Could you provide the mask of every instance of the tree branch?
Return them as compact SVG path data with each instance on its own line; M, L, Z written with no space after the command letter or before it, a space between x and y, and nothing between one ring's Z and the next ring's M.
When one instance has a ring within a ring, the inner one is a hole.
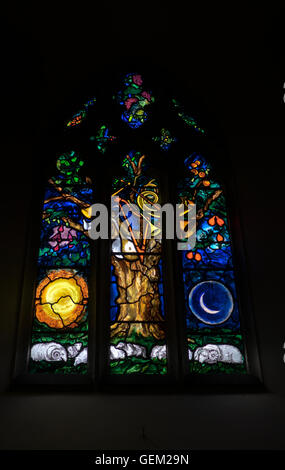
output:
M61 193L61 195L59 196L52 197L44 201L44 205L45 204L53 201L65 199L63 200L69 200L73 202L78 206L83 209L90 207L91 206L87 203L78 199L78 198L67 193L64 193L62 188L54 183L52 179L50 179L49 182L57 191ZM86 231L82 225L78 223L73 221L71 218L63 216L63 217L59 218L65 223L66 223L72 228L82 233L89 238L89 234L88 231L87 229ZM47 212L48 211L43 211L42 216L43 221L52 215Z
M142 155L139 160L138 163L137 170L138 176L141 174L142 170L142 163L145 158L145 155Z
M141 175L142 171L142 163L145 157L145 155L143 155L140 157L137 165L132 161L129 155L127 155L127 158L129 162L132 167L134 174L134 183L133 181L134 186L136 185L136 181L139 176Z
M203 181L204 180L200 180L197 184L194 189L193 197L193 201L195 200L198 190L198 188L202 185Z
M209 206L213 201L219 197L222 192L222 189L217 189L212 195L208 197L205 203L204 207L199 210L196 215L196 219L198 220L202 219Z
M67 193L63 192L63 188L62 188L54 183L52 179L49 179L48 182L62 195L54 197L48 199L44 201L44 205L50 202L63 199L67 201L71 201L73 202L79 207L83 209L90 207L90 204L83 201L82 201L76 197Z

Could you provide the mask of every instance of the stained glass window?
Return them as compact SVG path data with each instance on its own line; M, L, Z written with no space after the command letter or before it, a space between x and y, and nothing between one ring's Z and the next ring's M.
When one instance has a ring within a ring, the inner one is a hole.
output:
M157 143L159 143L161 149L165 151L169 150L170 146L175 142L177 141L177 139L171 135L171 133L167 130L163 128L162 127L160 134L161 135L157 137L153 137L153 139L152 140Z
M130 73L125 76L121 90L117 93L117 100L123 108L123 112L120 118L132 128L137 128L143 125L143 124L148 118L148 112L146 111L146 107L155 101L151 92L144 88L143 79L140 74Z
M113 178L113 196L120 212L119 224L113 219L113 237L117 237L112 242L110 321L110 334L111 338L110 357L111 374L130 374L134 373L153 374L165 374L167 370L167 353L165 331L165 318L163 294L161 246L160 241L154 238L147 238L147 234L160 230L155 223L156 212L156 204L160 203L159 185L155 179L146 175L144 171L147 158L139 152L130 151L123 160L122 165L125 172L122 176ZM142 223L143 209L145 214L146 201L153 211L154 217L146 220L145 227ZM131 205L136 203L136 211L131 211ZM119 227L121 222L126 224Z
M88 110L91 107L96 103L96 98L94 97L83 104L82 109L75 113L71 118L71 119L66 122L66 126L67 128L71 128L76 127L82 124L83 121L87 118Z
M105 153L107 149L109 143L114 142L116 141L116 137L111 135L110 132L109 127L106 125L101 125L98 130L96 136L90 136L90 140L92 141L96 141L97 147L98 149L101 153Z
M205 129L201 128L198 124L196 119L192 116L185 112L183 107L176 99L172 99L172 105L176 112L178 117L187 125L191 128L196 132L201 134L205 134Z
M243 338L241 332L239 311L236 288L226 203L223 189L213 174L211 167L202 155L194 153L185 159L185 163L187 176L180 183L178 189L178 200L184 204L196 203L196 243L194 248L182 251L182 260L184 291L185 313L187 332L189 367L189 372L202 373L246 373Z
M38 276L35 296L34 317L32 331L32 342L30 352L29 369L31 373L39 372L60 373L66 374L75 373L86 374L87 370L88 346L88 277L90 265L90 248L88 237L87 225L90 217L89 209L92 202L92 188L80 175L80 170L83 165L83 160L73 151L58 156L56 163L57 172L55 176L49 179L44 196L38 265Z
M71 149L57 155L53 176L48 179L44 192L33 305L33 316L28 365L29 374L35 376L42 372L41 378L51 374L75 377L83 381L93 375L93 364L100 363L100 377L107 375L110 382L131 381L133 377L158 381L198 377L200 381L211 376L246 376L249 366L244 317L233 254L233 247L225 189L215 171L215 158L207 159L207 148L212 146L207 127L199 114L161 90L161 80L153 84L151 78L136 72L122 75L120 82L85 102L69 120L64 122L63 149ZM196 231L195 244L187 244L179 252L176 239L167 240L161 209L162 200L170 205L180 204L185 218L182 223L186 228L189 206L196 205L195 227ZM109 217L109 236L95 242L90 234L93 219L92 206L100 201L98 194L112 202ZM98 321L103 337L97 338L95 358L93 345ZM96 243L96 256L91 256L92 243ZM96 174L96 200L92 182ZM83 176L87 165L91 178Z

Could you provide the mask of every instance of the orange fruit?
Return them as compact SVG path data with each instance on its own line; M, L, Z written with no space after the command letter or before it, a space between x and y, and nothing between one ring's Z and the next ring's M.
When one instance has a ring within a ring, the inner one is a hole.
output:
M216 217L216 223L220 226L224 225L225 221L224 223L224 220L218 217Z

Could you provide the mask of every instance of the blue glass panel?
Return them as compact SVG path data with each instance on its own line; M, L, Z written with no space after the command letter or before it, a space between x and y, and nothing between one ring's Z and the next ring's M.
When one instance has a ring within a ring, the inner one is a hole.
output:
M221 326L235 330L240 328L239 316L234 277L233 271L203 270L197 271L185 270L183 274L186 314L187 327L196 330L207 328L214 329Z
M86 235L88 228L89 218L88 208L92 203L92 189L89 187L77 187L69 188L69 192L64 196L53 186L48 186L45 193L44 202L43 218L40 242L40 248L38 261L40 265L53 266L73 266L74 263L83 266L88 265L90 258L90 251L88 238Z

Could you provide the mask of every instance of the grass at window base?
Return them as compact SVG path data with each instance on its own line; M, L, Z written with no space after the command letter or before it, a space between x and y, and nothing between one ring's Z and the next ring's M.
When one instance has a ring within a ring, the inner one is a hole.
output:
M115 346L120 342L132 343L146 348L146 358L133 356L120 360L110 360L110 375L116 375L142 374L149 375L163 375L167 374L167 359L150 358L150 354L154 346L165 346L165 340L158 340L152 336L143 336L132 331L132 334L126 337L119 337L111 338L110 344Z
M74 364L74 359L68 359L67 362L63 361L55 362L48 362L44 361L36 362L30 359L29 368L29 373L32 374L44 373L48 374L65 375L75 374L82 375L86 375L88 370L88 364L80 364L75 367Z
M77 327L72 329L60 330L54 329L49 327L43 323L41 323L35 318L34 320L32 336L32 346L39 343L45 343L54 342L60 344L66 349L70 346L72 346L77 343L81 343L81 351L88 346L88 324L86 320ZM70 358L68 357L66 362L65 360L49 362L44 360L39 361L35 361L30 358L29 365L29 373L71 374L87 375L88 365L87 363L81 363L75 366L75 358Z
M187 339L188 347L192 354L192 357L189 361L189 372L195 374L240 374L242 375L247 373L246 365L244 359L244 349L242 335L238 332L234 333L230 330L226 328L219 328L214 331L211 329L205 328L199 335L189 332L187 335ZM243 363L229 363L217 360L215 363L200 362L194 358L195 350L209 344L218 346L221 345L231 345L239 350L243 358Z
M237 374L246 374L246 370L244 364L226 364L219 362L215 364L200 363L197 361L191 361L190 363L189 372L195 374L226 374L230 375Z

